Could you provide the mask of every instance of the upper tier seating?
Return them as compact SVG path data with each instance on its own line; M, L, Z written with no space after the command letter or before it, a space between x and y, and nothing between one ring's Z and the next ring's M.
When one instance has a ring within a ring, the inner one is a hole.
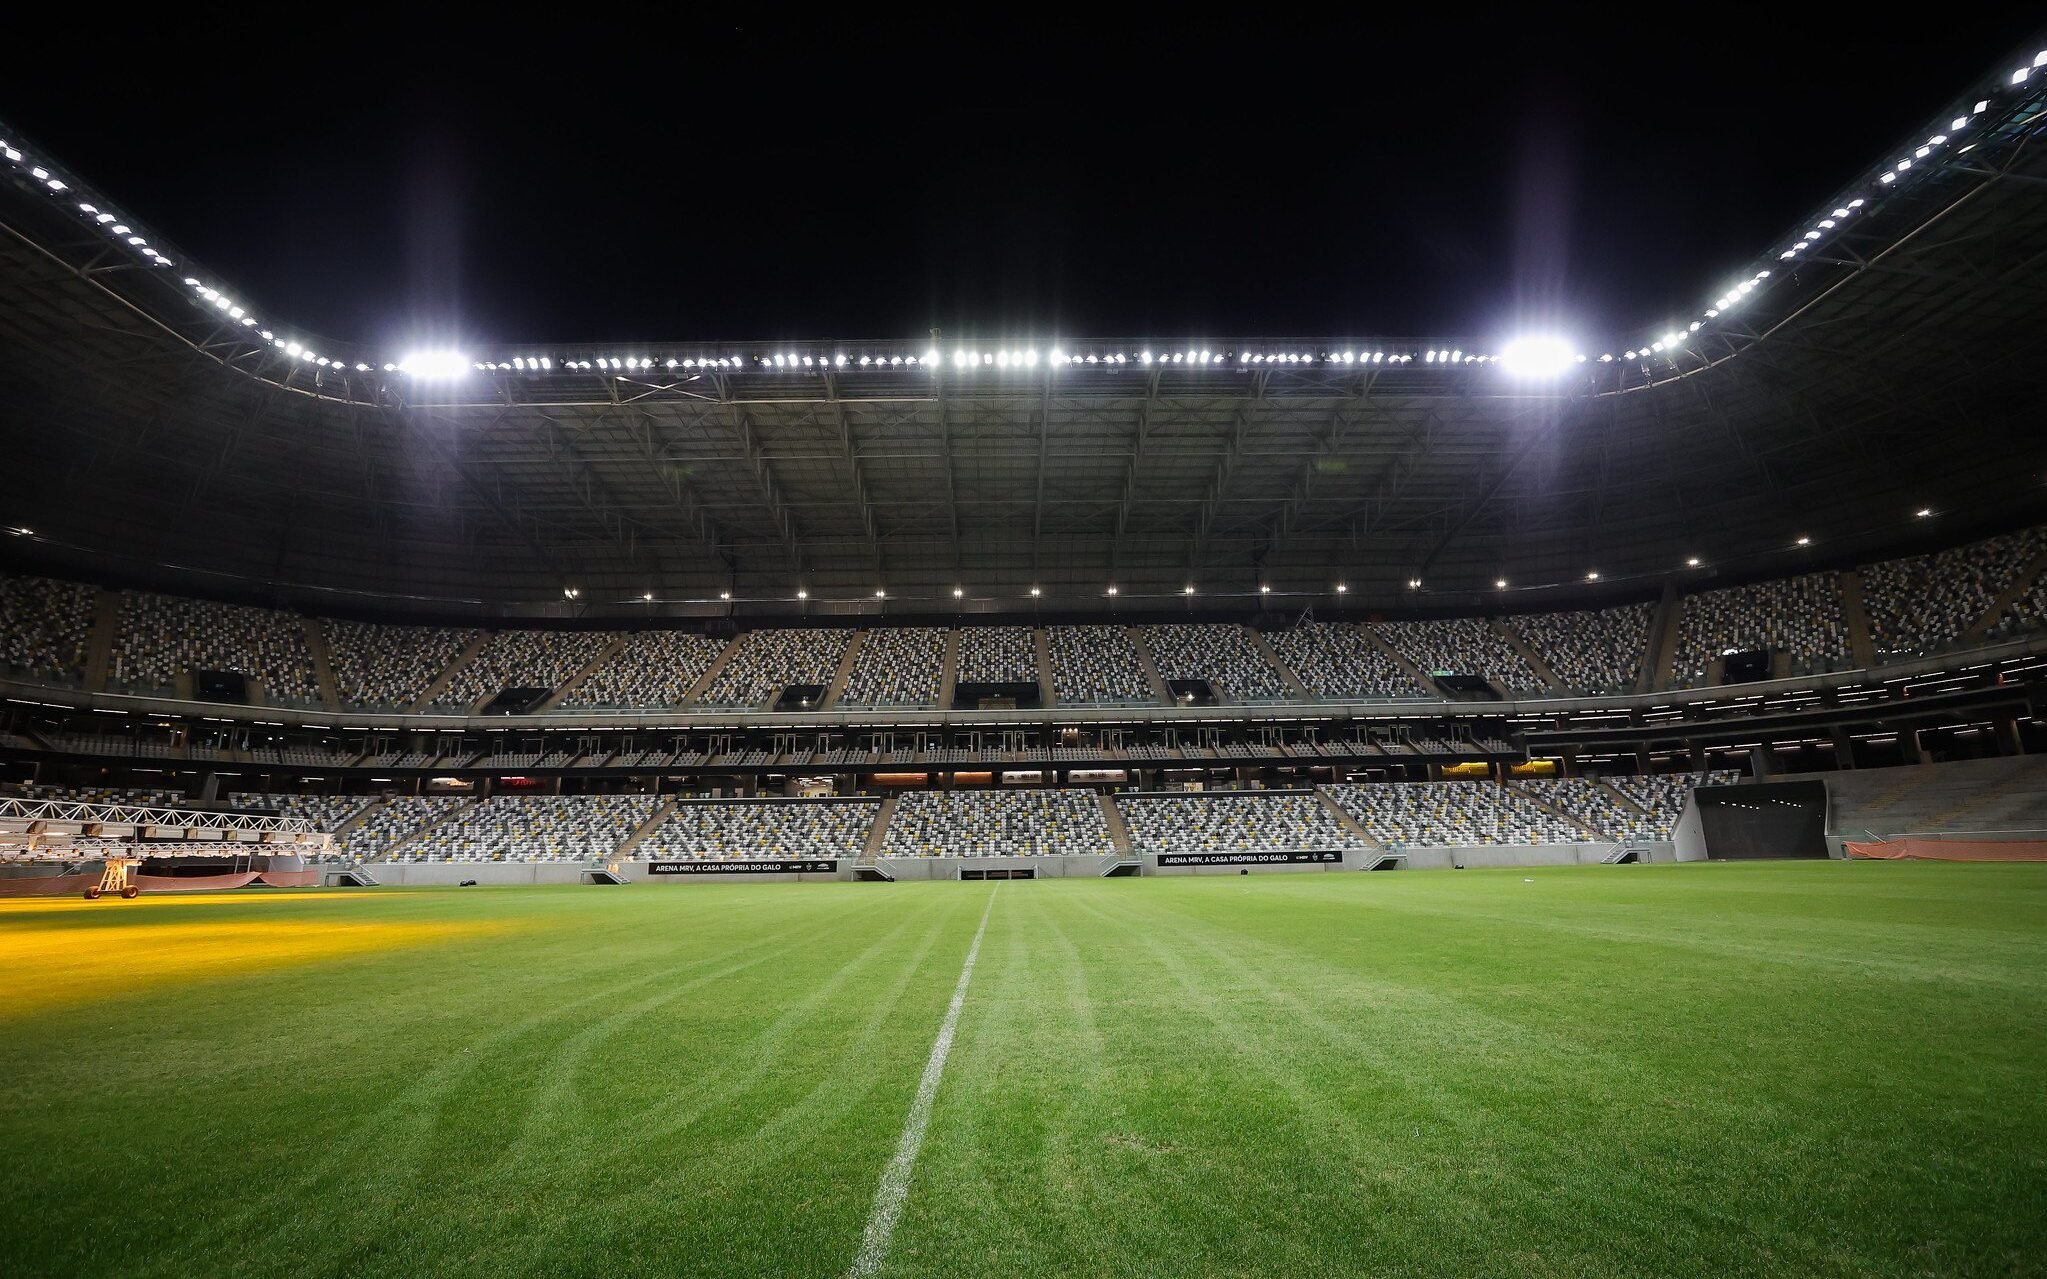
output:
M1827 572L1693 594L1685 599L1673 672L1680 685L1702 684L1714 659L1727 653L1763 650L1789 652L1794 674L1847 668L1850 661L1849 633L1842 606L1837 573Z
M1242 626L1222 624L1169 624L1144 627L1143 635L1161 675L1167 680L1206 680L1227 700L1282 700L1289 694L1285 682Z
M1244 791L1195 793L1165 796L1117 796L1116 803L1127 824L1134 851L1148 853L1364 849L1370 847L1343 826L1313 793Z
M1034 638L1030 628L1019 626L973 626L959 629L956 682L961 684L1038 683L1039 679Z
M114 642L109 677L112 686L139 692L164 692L174 689L180 674L199 671L235 672L261 683L268 704L317 705L320 701L302 619L287 612L138 592L126 596Z
M1871 564L1861 571L1865 609L1873 646L1879 662L1951 650L2047 546L2047 530L2033 529L1985 540L1933 554L1907 557Z
M1642 670L1654 605L1642 603L1602 610L1517 615L1508 620L1566 690L1584 693L1632 692Z
M637 859L650 861L704 858L724 859L859 858L880 806L878 801L782 800L681 802L635 849Z
M793 685L830 686L854 632L847 628L794 628L750 631L699 700L703 706L734 707L763 707L782 690Z
M663 630L630 634L623 645L563 699L560 708L605 708L670 707L682 704L689 690L702 678L726 646L725 642L689 631Z
M1729 785L1739 781L1741 774L1731 771L1720 770L1702 773L1627 775L1605 779L1606 783L1646 814L1636 828L1641 833L1630 837L1666 841L1672 838L1686 802L1695 788L1704 785Z
M1087 626L1057 626L1049 629L1050 653L1055 695L1060 703L1072 705L1155 702L1156 697L1134 644L1122 626L1091 625Z
M838 705L870 707L920 707L936 705L941 686L945 631L936 627L874 628L864 633L847 683L839 697Z
M476 636L475 631L443 627L391 626L334 620L324 626L337 694L345 706L378 709L407 708L416 702Z
M183 791L173 789L93 786L71 787L45 785L27 785L13 788L21 798L79 803L112 804L148 807L176 808L189 806L189 799Z
M506 630L494 633L472 660L458 670L435 700L436 707L471 708L511 688L559 689L592 660L616 637L610 632L589 631Z
M1387 644L1425 674L1447 673L1489 676L1510 692L1540 692L1544 686L1523 656L1484 620L1471 618L1379 623L1376 632Z
M610 856L654 813L659 803L656 796L626 794L566 796L493 796L456 813L401 850L403 861L482 861L549 862L602 860Z
M1324 789L1365 831L1390 849L1494 845L1532 845L1593 842L1591 835L1533 803L1528 796L1490 780L1403 783L1337 784Z
M1070 789L1029 789L1005 791L912 791L899 796L889 821L881 854L899 857L987 856L1026 856L1067 854L1111 854L1115 851L1098 796L1091 791Z
M92 586L37 577L0 576L0 668L38 680L74 682L84 674L98 591Z
M398 845L432 824L472 801L462 797L428 796L396 796L369 810L357 827L337 841L339 851L352 858L364 861L382 860Z
M1368 700L1422 698L1430 693L1375 646L1358 627L1343 623L1311 623L1268 634L1267 639L1280 658L1315 696L1336 700Z

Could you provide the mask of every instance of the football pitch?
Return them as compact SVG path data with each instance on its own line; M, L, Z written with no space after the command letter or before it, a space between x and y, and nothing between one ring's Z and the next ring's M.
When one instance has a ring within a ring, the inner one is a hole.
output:
M2047 867L1804 863L1038 882L342 891L0 903L0 1273L11 1275L1505 1275L2013 1275L2047 1271Z

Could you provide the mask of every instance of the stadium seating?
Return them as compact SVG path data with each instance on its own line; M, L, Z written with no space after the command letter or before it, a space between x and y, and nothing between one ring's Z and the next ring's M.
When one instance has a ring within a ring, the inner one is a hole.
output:
M373 709L407 708L419 699L475 637L474 631L442 627L389 626L336 620L325 625L331 671L338 696L345 706Z
M734 707L761 707L790 685L830 685L853 633L847 628L758 629L743 636L737 649L699 700L705 706Z
M1659 832L1654 820L1635 810L1615 791L1594 780L1586 778L1540 778L1511 782L1510 786L1589 830L1590 835L1613 841L1659 840L1668 838L1667 832Z
M1357 627L1348 624L1308 623L1266 636L1277 655L1315 696L1335 700L1412 699L1430 694L1372 643Z
M601 860L610 856L656 811L659 801L654 795L493 796L456 812L400 851L401 860L468 862L498 861L547 862Z
M706 858L718 859L859 858L879 808L878 801L852 801L781 799L750 801L682 801L635 849L636 858L649 861Z
M1543 660L1566 691L1582 693L1631 692L1640 677L1654 605L1643 603L1596 611L1580 611L1515 615L1508 622Z
M1115 801L1126 822L1135 852L1151 853L1365 849L1370 847L1343 826L1313 792L1224 791L1170 795L1118 796Z
M687 694L724 650L725 642L689 631L661 630L632 633L616 653L602 663L560 702L561 709L599 708L670 707L682 704Z
M616 637L609 632L578 631L505 630L492 635L475 657L454 675L435 701L436 707L471 708L511 688L558 689L600 653Z
M966 684L1037 683L1039 679L1033 635L1029 628L1017 626L973 626L959 629L956 682Z
M390 797L364 814L359 825L337 842L337 849L350 858L365 861L384 860L395 848L402 854L402 843L471 801L465 797L423 796Z
M920 707L936 705L941 686L945 631L936 627L875 628L864 633L847 683L838 700L839 705L869 707Z
M1094 625L1090 626L1060 626L1049 629L1050 651L1055 696L1061 704L1076 705L1156 702L1157 699L1137 651L1123 626Z
M1832 830L1850 838L1936 832L2047 832L2047 756L2023 755L1884 768L1849 770L1828 774Z
M1730 785L1740 780L1740 773L1720 770L1701 773L1626 775L1604 779L1606 784L1643 812L1644 819L1635 829L1641 833L1629 837L1662 840L1670 840L1692 790L1701 785Z
M320 702L301 618L286 612L136 591L125 598L114 643L109 678L112 686L136 692L165 693L174 689L181 674L200 671L235 672L261 683L268 703L312 706Z
M253 792L236 792L228 796L228 803L236 809L275 810L281 816L307 819L319 832L336 833L358 814L378 801L374 795L307 795L288 793L273 794Z
M1334 785L1324 789L1369 834L1390 849L1491 845L1533 845L1589 842L1594 837L1538 805L1526 795L1490 780Z
M905 857L986 856L1029 856L1063 854L1111 854L1115 851L1097 794L1080 789L1024 789L1003 791L919 791L902 794L895 803L884 838L883 855Z
M96 587L40 577L0 576L0 667L16 675L43 681L75 682L83 675L93 622L97 593Z
M1673 673L1679 684L1694 685L1704 680L1714 659L1727 653L1766 650L1789 653L1794 674L1846 668L1850 660L1849 633L1842 606L1837 573L1827 572L1699 593L1685 598Z
M1162 676L1168 680L1206 680L1225 700L1281 700L1288 695L1287 685L1242 626L1213 624L1169 624L1144 627L1144 639Z
M1474 618L1378 623L1377 633L1388 645L1425 674L1449 673L1488 676L1510 692L1539 692L1545 686L1522 655L1483 620Z
M1927 555L1912 556L1871 564L1861 570L1865 610L1873 646L1879 662L1949 651L2047 546L2047 530L2035 528Z
M181 807L188 804L188 798L183 791L163 788L107 787L103 786L70 787L32 784L13 788L22 798L100 804L117 804L152 807Z

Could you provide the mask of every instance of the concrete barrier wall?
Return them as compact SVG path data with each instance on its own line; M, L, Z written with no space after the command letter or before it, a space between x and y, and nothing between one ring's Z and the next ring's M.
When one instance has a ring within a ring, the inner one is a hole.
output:
M1038 878L1099 877L1119 859L1110 856L1083 854L1059 854L1037 857L1009 856L938 858L882 857L876 860L876 866L897 880L942 880L957 879L962 868L974 870L1032 870Z

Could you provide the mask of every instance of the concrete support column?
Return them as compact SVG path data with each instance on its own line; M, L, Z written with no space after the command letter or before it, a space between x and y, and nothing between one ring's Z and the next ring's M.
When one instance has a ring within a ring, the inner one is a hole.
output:
M1854 756L1852 739L1847 729L1843 727L1835 727L1831 732L1837 767L1843 770L1848 770L1856 767Z
M1708 770L1708 759L1706 751L1702 744L1695 742L1685 742L1690 761L1690 772L1701 773Z
M1776 775L1775 762L1768 746L1759 744L1751 749L1751 772L1753 777L1760 780Z
M1914 761L1920 764L1931 764L1935 761L1930 751L1925 745L1922 733L1918 730L1911 730L1910 749Z
M1994 735L2001 755L2018 755L2026 753L2015 716L2007 714L1999 717L1993 721Z

